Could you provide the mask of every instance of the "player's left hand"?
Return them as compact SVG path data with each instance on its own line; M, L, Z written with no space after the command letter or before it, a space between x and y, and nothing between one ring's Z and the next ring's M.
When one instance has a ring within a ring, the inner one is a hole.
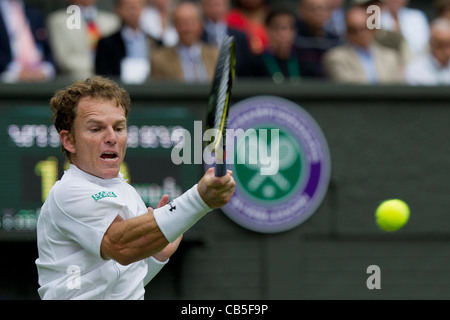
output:
M175 242L170 243L163 249L159 252L153 255L154 258L159 261L162 262L166 261L168 259L174 254L178 247L182 239L183 235L181 235L181 236L174 241ZM164 195L161 199L158 205L158 208L165 206L168 202L169 198L168 195Z

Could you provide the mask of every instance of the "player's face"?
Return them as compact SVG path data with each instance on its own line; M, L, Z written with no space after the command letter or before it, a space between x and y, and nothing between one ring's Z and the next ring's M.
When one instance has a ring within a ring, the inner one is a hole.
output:
M116 106L113 101L105 100L97 100L84 98L79 101L73 127L73 137L70 141L69 149L72 163L82 170L90 174L104 179L108 179L117 177L126 152L127 140L127 124L124 109L120 106Z

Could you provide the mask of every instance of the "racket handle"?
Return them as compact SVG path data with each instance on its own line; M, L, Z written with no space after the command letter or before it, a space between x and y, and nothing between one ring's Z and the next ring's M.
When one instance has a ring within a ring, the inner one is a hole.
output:
M222 164L216 163L215 166L215 175L216 177L220 177L225 176L227 172L226 163L220 163Z

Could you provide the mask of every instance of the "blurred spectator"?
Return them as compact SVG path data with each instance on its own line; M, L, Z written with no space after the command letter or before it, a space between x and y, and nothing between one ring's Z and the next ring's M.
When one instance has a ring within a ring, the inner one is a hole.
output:
M381 16L381 28L387 30L398 32L402 34L412 52L413 56L416 56L424 51L428 44L430 33L428 20L425 14L421 11L417 9L407 8L409 0L384 0L383 10Z
M56 72L54 66L52 54L48 39L47 31L45 27L45 18L41 12L25 4L20 0L0 0L0 72L2 81L9 82L34 81L45 81L54 78Z
M380 27L376 29L375 34L375 41L379 44L386 47L390 48L396 51L400 58L402 65L406 65L412 58L412 53L410 48L402 34L396 31L388 30L384 29ZM368 10L370 6L375 6L379 8L379 12L381 12L383 5L383 0L353 0L353 4L360 6L365 10L368 15L368 18L373 18L371 17L377 13L372 10ZM379 16L377 22L381 24L381 16Z
M406 82L412 85L450 85L450 20L443 18L439 18L431 23L430 50L407 65L405 72Z
M235 70L236 76L246 76L246 66L252 58L245 33L239 30L227 26L226 18L230 8L230 0L201 0L204 17L204 30L202 36L202 40L205 42L219 47L226 35L232 35L235 39L235 49L236 61Z
M122 26L120 30L109 36L99 40L95 62L97 74L116 77L120 76L121 80L126 83L143 83L147 78L150 71L150 58L152 47L156 45L156 41L152 39L141 30L140 25L140 17L143 11L145 4L144 0L117 0L115 6L115 11L122 21Z
M304 62L310 65L313 77L318 78L324 78L325 74L322 63L324 53L341 43L339 36L326 30L325 26L331 15L331 8L328 0L299 0L298 5L297 36L295 43L298 50L300 59Z
M304 64L298 57L296 50L294 46L294 42L296 35L296 17L292 10L282 7L274 7L267 16L266 25L269 37L269 42L268 49L263 53L254 57L253 61L248 65L252 70L251 74L255 77L269 77L277 84L287 81L299 81L301 77L307 75L308 71L308 65Z
M379 45L374 41L375 35L375 30L367 28L367 15L365 10L360 7L353 7L348 10L346 14L347 43L330 50L324 57L324 63L326 71L330 79L340 82L369 84L382 83L399 83L404 81L402 77L403 72L399 58L394 50Z
M436 17L441 18L445 18L450 20L450 0L435 0L434 5L434 6Z
M345 0L328 0L331 10L331 14L330 19L326 22L325 26L326 30L337 35L342 38L344 38L346 34L345 21L345 13L344 4Z
M159 40L165 46L173 46L177 44L178 40L178 35L172 21L173 10L174 6L173 0L149 0L141 16L141 22L140 22L142 30L155 39Z
M217 47L205 43L200 39L203 32L202 15L201 8L196 2L184 1L177 5L174 12L174 25L178 33L179 39L179 43L174 47L162 47L152 52L151 59L151 75L152 79L179 81L190 83L209 83L212 79L214 73L219 51Z
M268 42L268 38L267 31L265 27L265 19L269 8L267 5L265 0L236 0L235 6L230 11L228 14L227 21L228 26L242 31L246 33L250 49L253 54L260 54L267 48Z
M96 4L96 0L70 0L68 4L79 6L81 14L81 19L79 27L72 28L68 28L67 23L70 16L65 9L55 11L48 16L47 22L51 46L53 50L58 71L62 76L66 76L72 79L84 79L94 74L94 59L98 40L103 36L107 36L120 29L120 19L113 13L97 9Z

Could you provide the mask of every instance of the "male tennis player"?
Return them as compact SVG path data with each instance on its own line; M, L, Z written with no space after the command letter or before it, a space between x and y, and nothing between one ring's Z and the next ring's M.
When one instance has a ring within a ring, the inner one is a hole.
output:
M36 261L39 277L39 294L42 299L143 299L145 286L162 268L178 247L183 233L208 212L227 203L234 192L235 184L230 172L224 177L215 177L213 169L208 170L197 184L169 204L167 194L162 198L157 209L147 208L133 187L126 182L118 170L125 156L127 144L127 119L130 107L130 99L128 93L110 80L96 76L83 81L79 81L56 93L50 102L55 126L59 133L63 151L70 161L70 167L51 190L41 210L37 226L37 235L39 256Z

